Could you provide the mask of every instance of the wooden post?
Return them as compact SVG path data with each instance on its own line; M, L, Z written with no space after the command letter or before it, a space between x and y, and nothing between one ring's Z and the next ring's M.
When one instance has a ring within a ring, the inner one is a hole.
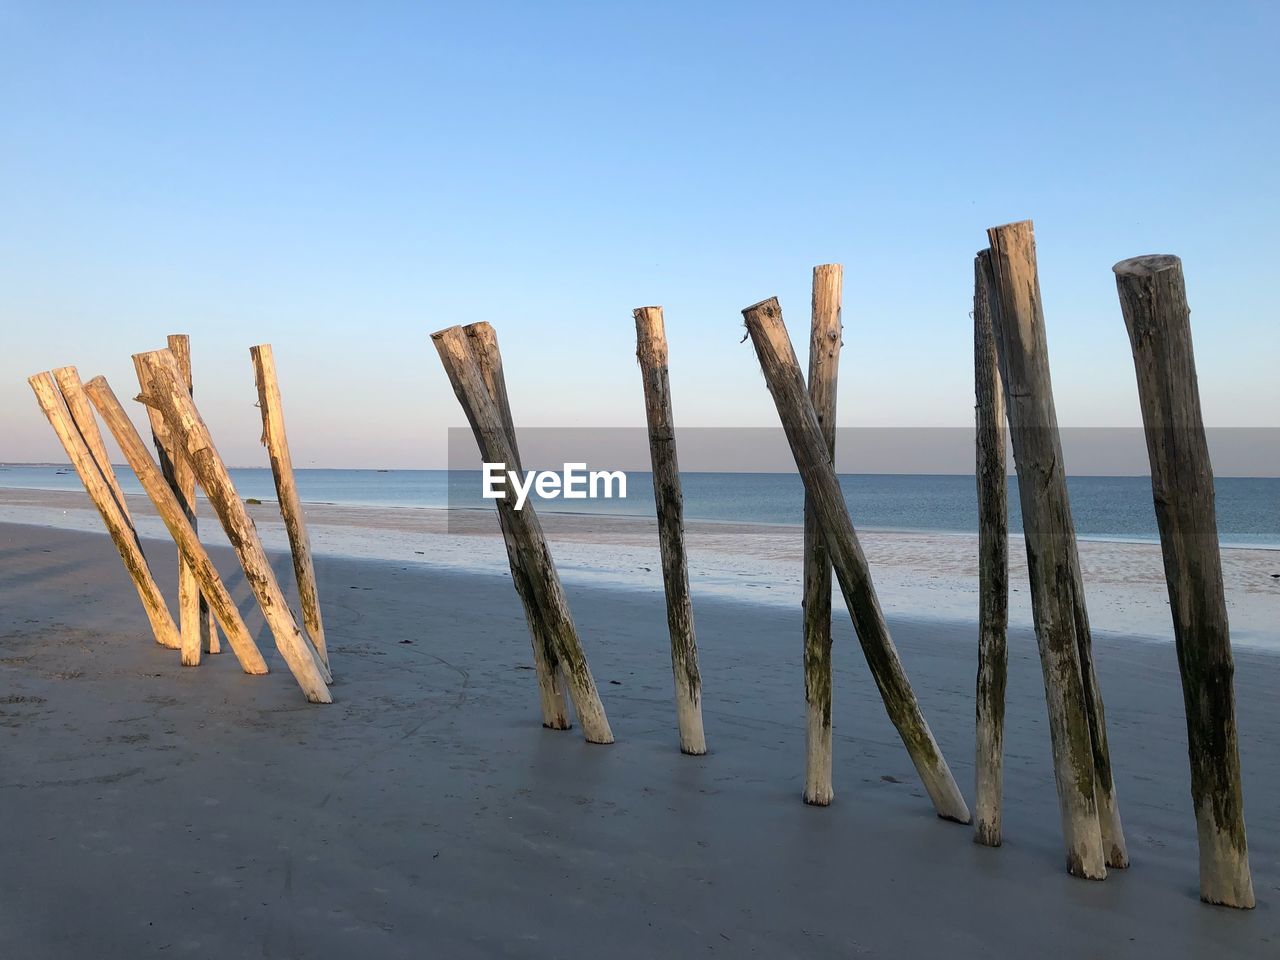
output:
M178 629L153 578L133 528L127 521L85 440L76 426L51 374L47 372L30 377L28 381L38 401L99 513L133 581L157 642L167 648L178 649L180 645Z
M180 559L179 572L179 602L184 645L197 644L207 653L216 654L221 652L220 641L208 599L200 593L196 575L190 564L184 559ZM196 483L194 473L185 457L172 458L173 488L180 502L184 504L192 530L198 530L195 493ZM194 396L190 344L188 334L174 334L167 337L168 348L173 353L188 392Z
M513 582L524 608L530 632L543 726L550 729L569 730L572 725L563 687L563 679L547 619L537 602L532 581L537 572L526 568L525 559L520 555L518 538L511 529L505 511L498 510L498 516L507 552ZM505 431L513 459L507 468L522 471L519 452L496 332L488 322L478 322L463 328L469 346L477 362L490 397L497 409Z
M125 497L111 463L110 458L97 425L91 408L85 397L82 384L76 366L56 368L52 372L74 424L79 431L126 522L136 538L136 529Z
M637 356L642 376L665 593L680 749L683 754L700 755L707 753L701 709L701 682L684 543L683 506L668 371L668 352L662 307L650 306L633 310L637 334Z
M179 621L182 638L182 661L184 665L199 665L202 647L212 652L218 644L216 631L207 639L202 636L203 625L198 588L188 563L179 551L178 583L179 587ZM186 512L190 523L196 528L194 475L180 452L175 450L167 427L158 410L148 407L147 411L157 456L164 476ZM144 395L149 391L145 373L135 358L134 364L141 391ZM168 338L171 344L179 340L179 334ZM189 344L185 350L189 362Z
M496 500L498 511L505 511L520 554L528 559L526 569L534 574L531 584L536 602L544 615L586 741L596 743L612 743L614 738L583 651L539 521L531 504L526 503L522 510L515 510L513 497ZM431 335L449 379L475 434L484 462L511 464L514 458L505 427L462 328L455 325Z
M1152 483L1186 711L1192 794L1198 828L1201 900L1246 909L1255 905L1248 858L1233 690L1233 665L1216 522L1213 474L1203 422L1181 262L1177 257L1156 255L1121 261L1114 268L1122 311L1131 342L1152 475Z
M250 348L263 424L262 441L268 451L280 509L290 544L305 629L318 654L328 668L329 663L309 538L306 528L305 515L297 490L284 422L282 403L271 345L264 344Z
M940 817L962 823L970 823L970 815L962 795L920 709L892 641L877 598L870 571L844 501L825 440L775 297L742 310L745 322L790 445L859 640L889 716L895 726Z
M1042 666L1068 870L1072 875L1095 879L1105 879L1107 854L1100 819L1098 793L1106 788L1099 783L1091 709L1092 682L1091 651L1078 635L1077 603L1084 604L1077 587L1078 561L1052 390L1031 222L1025 221L988 230L995 295L991 313L996 329L1008 420L1015 457L1036 631Z
M277 647L309 701L317 703L333 702L326 684L329 679L326 668L300 630L282 594L256 530L213 443L208 430L184 385L174 355L166 349L135 355L135 363L141 365L147 386L142 401L161 412L176 449L187 456L237 555L275 639Z
M828 806L834 798L832 779L832 576L831 561L821 535L820 523L806 492L804 517L803 630L804 679L806 708L806 759L804 801L812 805ZM834 468L838 369L842 338L841 308L842 288L842 266L828 263L813 268L808 381L808 392L827 446L828 458Z
M246 674L257 675L268 673L267 665L200 541L185 508L147 452L143 442L111 388L103 377L96 377L83 387L115 438L126 459L175 541L179 551L196 577L198 586L210 599L212 609L220 621L233 651Z
M1008 586L1008 535L1005 406L994 331L990 250L981 251L975 259L974 326L976 453L976 472L979 536L979 592L978 663L976 701L976 753L975 842L990 846L1000 846L1003 772L1003 742L1007 664Z

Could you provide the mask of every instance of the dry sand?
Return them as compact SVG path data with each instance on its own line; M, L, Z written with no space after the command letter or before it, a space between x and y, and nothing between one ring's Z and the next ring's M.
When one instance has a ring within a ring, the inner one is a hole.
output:
M660 590L612 589L570 581L569 596L619 742L607 748L539 728L527 635L510 581L501 575L451 572L418 562L316 558L336 678L334 706L307 706L273 651L269 677L244 677L228 653L189 669L155 644L110 542L102 535L0 523L0 789L5 839L0 885L0 958L283 957L682 957L1274 957L1280 955L1280 726L1275 709L1280 659L1254 648L1237 651L1237 688L1246 798L1258 909L1245 913L1200 905L1180 694L1172 647L1103 635L1096 640L1120 800L1134 866L1100 884L1071 879L1064 872L1035 641L1021 628L1011 636L1004 848L974 846L969 828L937 821L879 704L844 615L836 616L836 804L824 810L802 805L803 716L798 609L695 595L710 756L687 758L677 752ZM967 793L972 782L974 639L969 625L895 619L894 634L930 722ZM214 553L264 650L271 646L229 553ZM173 547L147 543L161 586L173 593Z

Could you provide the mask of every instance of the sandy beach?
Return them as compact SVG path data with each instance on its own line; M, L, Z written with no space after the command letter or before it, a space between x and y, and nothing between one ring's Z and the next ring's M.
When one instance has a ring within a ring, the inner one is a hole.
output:
M364 506L311 503L306 506L308 526L316 553L506 576L507 560L494 515L490 509L473 510ZM873 568L877 590L887 615L971 623L977 608L977 535L860 529L860 537ZM691 582L700 596L795 609L801 598L802 530L800 526L696 521L686 522ZM655 521L641 518L544 512L540 514L564 581L584 585L660 592L662 587ZM1080 540L1092 627L1097 631L1169 642L1173 641L1160 549L1156 543ZM1226 593L1234 645L1280 652L1280 550L1230 547L1222 549ZM0 522L43 525L99 533L102 521L82 492L0 488ZM1011 537L1010 622L1030 628L1032 622L1023 540ZM287 550L289 544L275 502L268 501L250 508L267 548ZM130 495L127 500L143 537L169 538L147 497ZM201 504L204 534L212 543L227 543L206 502Z
M689 549L719 559L706 537L728 538L721 554L740 556L749 590L710 587L694 562L709 756L695 759L677 753L659 580L613 583L614 570L656 552L643 526L608 549L614 561L597 583L577 570L605 548L567 517L547 520L574 610L619 743L604 748L539 728L527 633L488 515L466 534L425 516L380 528L351 508L310 508L336 680L332 707L305 705L276 655L229 550L212 551L273 668L268 677L246 678L227 654L191 670L155 643L109 540L81 522L84 504L6 490L1 518L64 508L63 529L0 522L0 726L5 758L0 787L9 841L0 897L0 955L19 957L481 957L679 956L846 957L1271 957L1280 949L1280 760L1275 699L1280 667L1265 631L1237 648L1237 700L1257 910L1238 912L1200 905L1181 698L1173 651L1148 613L1145 642L1102 629L1095 639L1119 794L1134 867L1095 884L1064 873L1036 644L1016 608L1010 644L1004 847L974 846L970 829L936 820L877 697L841 606L836 609L835 805L818 810L800 802L803 732L798 604L786 600L787 582L759 580L794 558L742 549L749 531L695 532ZM971 798L975 654L972 624L956 615L968 598L938 600L967 576L960 539L884 535L865 538L900 650L928 718L962 786ZM1232 612L1276 610L1266 555L1227 559ZM1108 590L1150 594L1146 568L1105 579L1090 544L1083 546L1094 619L1106 622ZM173 546L146 542L161 587L173 592ZM404 556L340 557L332 545L373 542ZM266 504L258 521L269 544L281 541ZM451 551L470 551L472 568L451 570ZM938 579L906 588L927 567ZM285 583L288 557L275 555Z

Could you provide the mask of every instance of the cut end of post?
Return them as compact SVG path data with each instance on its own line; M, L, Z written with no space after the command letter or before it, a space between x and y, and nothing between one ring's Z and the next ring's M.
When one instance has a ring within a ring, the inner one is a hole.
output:
M989 236L998 232L1007 232L1022 231L1033 232L1034 228L1032 219L1022 219L1024 220L1013 221L988 228L987 232Z
M644 306L633 310L637 336L637 359L642 367L664 366L668 361L668 357L663 310L662 306Z
M1135 257L1120 261L1113 266L1113 273L1119 276L1148 277L1170 270L1181 270L1181 259L1175 255L1165 254L1153 254Z
M433 341L439 341L443 339L448 335L456 331L460 334L464 333L463 328L459 325L455 325L438 330L429 335Z
M757 314L763 314L767 317L774 317L780 315L781 311L779 302L776 296L773 296L749 306L741 311L744 317L749 320Z

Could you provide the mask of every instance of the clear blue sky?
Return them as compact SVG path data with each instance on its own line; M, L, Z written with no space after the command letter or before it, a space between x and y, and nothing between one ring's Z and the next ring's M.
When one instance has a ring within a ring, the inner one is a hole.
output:
M62 459L25 383L26 375L70 362L132 396L129 355L181 330L193 336L198 398L224 456L235 464L263 464L248 346L273 342L299 466L442 466L444 427L464 423L427 336L432 329L484 319L498 327L519 424L636 425L644 421L630 309L655 302L666 306L677 422L695 426L777 425L750 345L739 345L741 307L776 293L804 359L810 267L829 260L845 264L845 344L839 401L841 425L967 425L971 420L971 261L991 224L1035 219L1060 421L1077 426L1139 423L1132 363L1109 267L1122 257L1177 252L1186 266L1204 405L1211 425L1280 426L1277 241L1280 236L1280 4L1051 4L731 3L71 3L0 1L0 318L0 460Z

